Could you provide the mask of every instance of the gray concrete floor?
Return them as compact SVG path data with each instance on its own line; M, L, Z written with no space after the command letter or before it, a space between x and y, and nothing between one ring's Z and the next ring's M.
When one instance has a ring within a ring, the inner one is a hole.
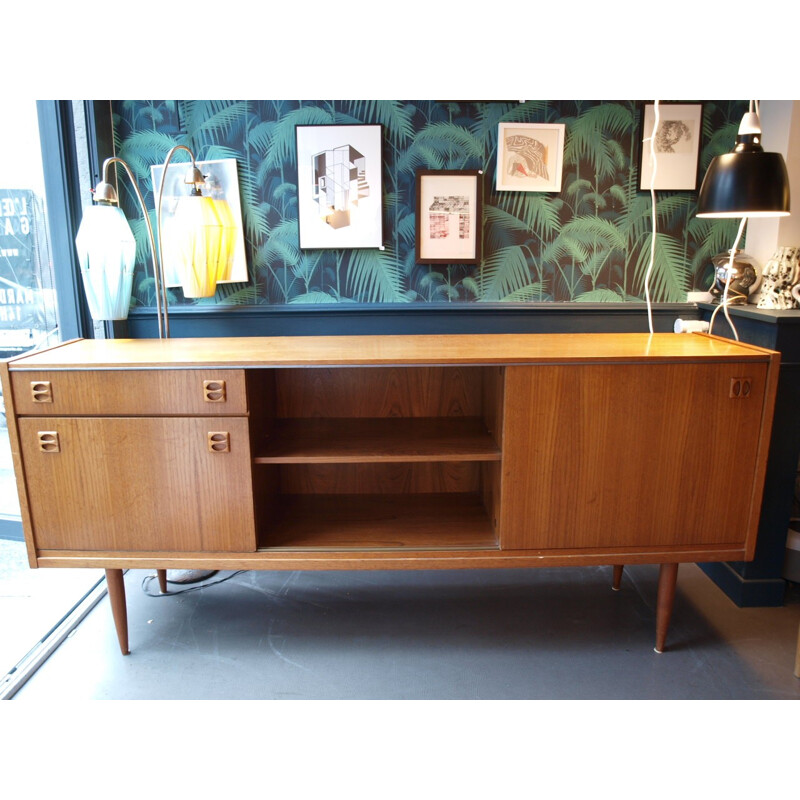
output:
M181 594L160 596L151 572L133 569L126 574L131 655L121 656L106 596L12 699L22 702L104 699L190 699L420 700L667 699L787 700L800 698L800 681L792 675L800 611L800 589L793 583L782 608L738 608L694 565L681 565L667 653L659 655L653 649L657 566L627 567L620 592L610 590L611 568L465 571L219 573L208 582L232 575L229 580Z
M105 575L102 569L33 569L29 567L25 542L0 539L0 676L4 675L14 667L26 653L60 621L68 610L80 600Z

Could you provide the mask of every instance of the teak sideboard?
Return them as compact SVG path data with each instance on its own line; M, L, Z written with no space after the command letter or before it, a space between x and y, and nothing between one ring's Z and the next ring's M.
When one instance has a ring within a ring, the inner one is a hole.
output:
M679 562L751 560L754 552L779 365L778 353L703 334L508 334L129 340L77 340L2 362L2 383L30 566L105 568L121 652L129 652L123 569L156 569L164 588L166 569L432 569L613 565L616 587L624 564L661 564L656 615L656 651L664 650Z

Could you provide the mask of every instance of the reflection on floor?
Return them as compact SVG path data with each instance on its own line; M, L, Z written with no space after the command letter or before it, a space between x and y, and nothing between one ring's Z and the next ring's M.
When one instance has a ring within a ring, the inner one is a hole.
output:
M738 608L694 565L681 565L667 653L658 656L653 650L657 566L627 566L619 593L610 591L611 567L525 570L370 572L272 572L219 573L208 581L231 579L182 594L160 596L150 571L132 570L126 574L131 656L119 654L107 596L13 698L22 701L104 699L691 699L800 699L800 681L792 675L800 609L800 588L792 584L784 608Z
M46 635L62 618L104 575L103 570L95 569L33 569L29 567L25 542L0 539L0 678L10 671L42 637Z

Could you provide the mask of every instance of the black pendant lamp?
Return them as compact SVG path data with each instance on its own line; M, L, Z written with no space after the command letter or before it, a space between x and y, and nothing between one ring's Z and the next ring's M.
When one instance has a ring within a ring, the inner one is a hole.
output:
M790 212L790 195L788 174L782 154L764 152L761 142L762 134L758 113L751 108L744 116L732 152L713 159L703 180L697 201L697 217L717 218L766 217L788 216Z

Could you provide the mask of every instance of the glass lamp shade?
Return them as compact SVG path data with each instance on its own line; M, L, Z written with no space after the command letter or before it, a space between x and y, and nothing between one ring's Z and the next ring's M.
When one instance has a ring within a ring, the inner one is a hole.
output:
M213 200L218 216L223 227L220 257L218 265L217 281L229 281L233 270L233 266L236 238L238 228L230 204L223 198L214 198Z
M128 222L119 206L100 204L87 209L79 228L75 241L86 295L91 315L94 320L123 320L127 318L130 305L136 250L136 243Z
M778 153L768 153L758 150L734 152L714 158L705 176L698 196L697 217L726 218L788 216L790 204L788 172L782 156Z
M227 255L223 247L225 229L213 199L200 195L180 197L170 229L177 258L180 278L185 296L189 298L211 297L215 294L218 275L224 272Z

